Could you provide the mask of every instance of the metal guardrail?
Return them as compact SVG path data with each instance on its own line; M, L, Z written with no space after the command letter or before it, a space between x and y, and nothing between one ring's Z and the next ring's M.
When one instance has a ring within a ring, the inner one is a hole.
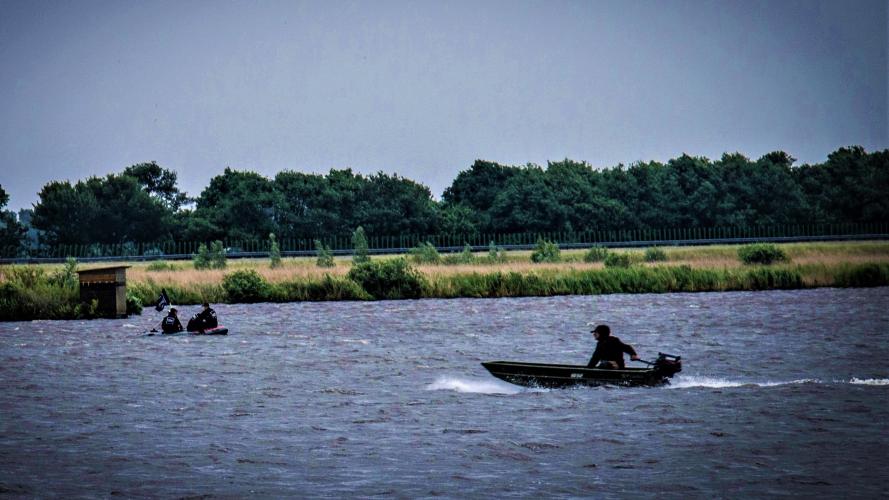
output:
M581 249L596 246L611 248L631 248L683 246L736 245L764 242L783 243L885 240L889 239L889 234L875 233L870 234L814 236L757 237L735 238L684 239L672 239L559 244L560 249ZM191 260L196 255L189 253L124 256L76 257L77 262L145 262L163 260ZM67 258L46 258L24 257L22 258L0 258L0 264L33 264L64 263ZM265 251L256 252L226 252L226 259L257 258L269 258L269 253ZM401 247L368 249L370 254L407 254L412 248ZM298 251L281 251L282 257L313 257L317 255L316 250L302 250ZM496 246L504 250L533 250L537 244L507 244ZM464 251L464 246L436 246L437 250L442 253L458 253ZM332 255L344 256L353 254L353 250L331 250ZM473 252L482 252L490 250L488 245L469 246Z

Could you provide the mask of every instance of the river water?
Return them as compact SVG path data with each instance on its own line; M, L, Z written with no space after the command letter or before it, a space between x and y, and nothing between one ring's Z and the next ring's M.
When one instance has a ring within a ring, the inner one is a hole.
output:
M886 497L889 487L889 288L727 293L583 296L543 298L222 305L215 308L232 333L226 337L147 337L140 335L161 316L152 310L125 320L0 323L0 492L12 497L399 497L694 497L787 496ZM589 321L610 323L615 335L634 345L643 358L654 358L658 351L682 355L685 370L666 388L522 389L493 378L478 363L489 359L585 364L593 350Z

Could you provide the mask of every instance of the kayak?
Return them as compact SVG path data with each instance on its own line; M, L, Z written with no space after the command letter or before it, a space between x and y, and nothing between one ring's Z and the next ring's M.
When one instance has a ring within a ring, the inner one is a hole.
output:
M669 383L669 378L681 371L681 357L661 353L655 362L648 362L649 368L629 368L617 369L589 368L585 366L504 361L483 362L482 365L495 377L514 384L527 387L562 388L577 386L594 386L609 385L634 387L639 386L656 386Z
M228 328L221 325L214 328L201 331L183 331L172 333L166 333L154 331L148 332L145 336L170 336L193 335L228 335Z

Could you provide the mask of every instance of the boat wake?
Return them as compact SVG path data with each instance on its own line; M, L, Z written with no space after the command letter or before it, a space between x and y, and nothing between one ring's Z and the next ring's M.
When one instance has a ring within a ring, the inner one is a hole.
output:
M516 394L528 390L505 382L495 381L470 379L448 376L440 376L437 380L426 387L427 390L449 390L464 393L497 394Z
M791 385L832 383L833 384L846 384L876 386L889 386L889 379L859 379L824 381L817 379L799 379L787 381L746 381L704 376L680 376L673 379L670 384L665 386L668 389L709 388L717 389L747 387L775 387ZM492 394L502 394L509 395L527 392L535 392L548 391L548 389L538 389L521 387L497 380L481 380L450 376L440 376L432 383L427 385L425 390L448 390L463 393Z
M693 388L703 387L704 388L723 388L746 387L770 387L795 384L820 383L820 381L815 379L801 379L789 381L768 381L764 382L746 381L730 380L726 379L701 376L681 376L675 378L667 387L672 389Z
M789 385L808 384L820 384L825 382L818 379L801 379L786 381L767 381L763 382L751 381L742 381L719 378L700 376L681 376L676 378L666 387L672 389L695 388L723 388L746 387L773 387ZM827 383L881 386L889 386L889 379L865 379L853 378L849 380L835 380Z
M848 382L851 384L860 385L883 386L889 386L889 379L863 379L853 378Z

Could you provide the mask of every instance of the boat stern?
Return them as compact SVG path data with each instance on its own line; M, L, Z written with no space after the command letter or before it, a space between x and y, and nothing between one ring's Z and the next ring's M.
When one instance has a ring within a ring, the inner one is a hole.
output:
M659 352L658 357L654 364L654 367L663 377L670 378L677 373L681 372L682 369L681 356L677 356Z

